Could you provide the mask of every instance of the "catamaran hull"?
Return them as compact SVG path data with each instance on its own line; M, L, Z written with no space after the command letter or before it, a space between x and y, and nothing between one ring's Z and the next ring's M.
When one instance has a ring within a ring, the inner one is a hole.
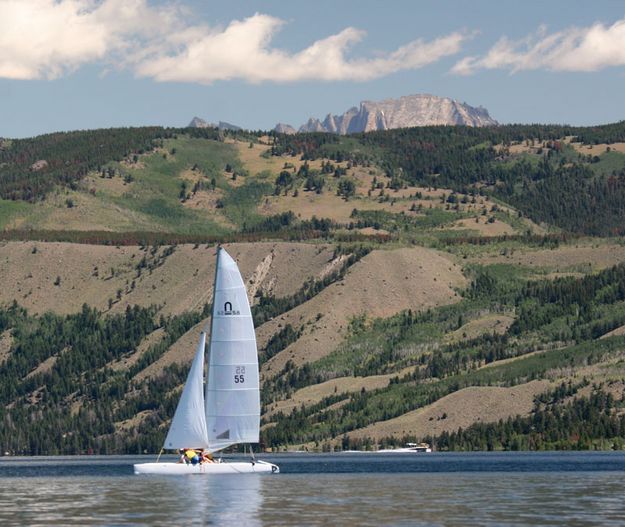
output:
M166 462L164 463L151 463L133 464L135 475L187 475L204 474L208 475L217 474L274 473L279 473L279 466L263 461L256 461L254 462L232 462L192 464Z

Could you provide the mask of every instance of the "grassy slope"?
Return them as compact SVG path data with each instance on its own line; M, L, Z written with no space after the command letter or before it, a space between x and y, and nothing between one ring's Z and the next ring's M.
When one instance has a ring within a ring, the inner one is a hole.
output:
M197 179L209 184L212 178L216 178L218 195L227 195L231 188L224 175L224 168L228 163L237 170L242 170L235 146L224 143L181 136L180 138L165 140L165 148L141 156L139 163L111 162L108 166L116 170L115 176L102 178L97 172L81 182L77 190L58 189L44 200L33 204L17 206L11 202L0 203L0 218L6 226L11 219L17 227L35 229L146 231L161 231L188 234L222 234L230 230L222 214L214 206L195 210L184 206L180 198L181 186L185 180L184 173L196 165ZM189 194L193 183L187 182ZM72 202L73 207L68 207L68 200Z
M161 305L165 314L179 314L185 311L198 310L211 300L215 252L215 246L179 245L167 256L168 247L157 248L123 247L63 243L9 242L0 245L0 271L3 277L3 286L0 290L0 304L7 305L15 300L33 313L52 311L58 313L74 313L80 311L83 302L102 311L109 310L108 301L113 299L112 312L124 311L128 305ZM243 273L257 289L271 291L280 296L286 296L297 291L303 282L320 275L332 256L331 248L298 243L267 242L254 244L227 244L223 246L238 260ZM256 268L271 254L271 266L261 275L255 276ZM144 257L147 265L139 272L139 265ZM53 283L60 277L58 285ZM117 298L118 289L122 294Z
M115 169L115 175L111 178L92 173L78 184L75 190L66 187L58 188L43 200L31 204L7 201L0 202L0 227L8 228L88 231L103 230L120 232L137 231L156 231L189 234L219 235L255 225L263 216L294 210L301 219L309 219L314 215L346 224L352 222L352 210L377 211L405 215L397 234L410 237L423 237L424 228L435 237L441 228L457 233L470 232L487 236L524 231L529 226L514 220L514 213L504 208L496 215L489 213L492 205L481 197L474 203L460 204L455 211L443 198L451 192L407 186L401 190L383 189L371 190L374 178L383 183L383 172L375 167L352 167L344 177L356 182L356 193L349 201L337 196L338 179L329 174L323 176L326 183L322 194L304 191L304 178L297 178L288 192L273 196L275 178L288 162L294 175L304 162L296 157L268 158L263 156L268 146L256 143L252 149L247 142L228 141L222 142L179 135L175 138L163 140L163 148L141 155L136 163L129 159L121 162L112 162L103 167ZM323 159L307 162L311 170L320 170ZM188 200L181 201L180 195L183 182L187 185ZM205 187L192 194L193 185L199 182ZM423 212L410 211L413 206L422 206ZM209 186L212 180L217 184L215 190ZM334 164L346 168L347 162ZM233 172L224 172L227 164ZM234 171L237 175L236 181L231 178ZM292 196L296 188L300 196ZM467 217L464 223L457 221ZM391 218L390 224L398 223Z

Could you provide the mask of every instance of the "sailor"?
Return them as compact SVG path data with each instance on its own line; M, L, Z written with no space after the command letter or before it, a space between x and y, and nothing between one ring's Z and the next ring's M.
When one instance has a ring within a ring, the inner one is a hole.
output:
M194 449L185 449L185 453L184 454L186 458L186 463L190 463L194 465L198 463L199 461L199 457L197 453Z
M210 452L206 451L203 450L201 454L201 462L212 463L214 462L212 454Z

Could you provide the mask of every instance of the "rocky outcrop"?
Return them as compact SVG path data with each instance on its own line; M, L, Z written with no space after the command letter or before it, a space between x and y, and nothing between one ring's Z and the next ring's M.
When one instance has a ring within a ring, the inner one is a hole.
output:
M217 124L211 123L204 120L196 116L192 119L188 125L188 127L193 128L217 128L221 130L242 130L242 128L227 122L221 121Z
M44 169L48 167L49 164L48 164L47 160L37 160L37 161L33 163L30 167L31 171L39 171Z
M283 123L278 123L274 128L274 129L277 133L288 134L293 134L297 133L297 130L293 127L287 124Z
M359 107L352 107L341 115L328 114L322 123L319 119L311 118L299 128L299 132L326 132L344 134L418 126L441 125L490 126L498 124L483 107L474 107L449 98L421 94L380 101L362 101ZM285 128L294 129L287 125L280 125Z
M325 132L327 131L324 126L319 119L314 118L310 118L306 123L299 128L299 132Z
M233 124L227 122L221 121L219 121L216 127L221 130L227 130L238 131L243 130L243 128Z
M196 116L190 122L187 126L187 127L192 128L204 128L213 127L213 125L202 119Z

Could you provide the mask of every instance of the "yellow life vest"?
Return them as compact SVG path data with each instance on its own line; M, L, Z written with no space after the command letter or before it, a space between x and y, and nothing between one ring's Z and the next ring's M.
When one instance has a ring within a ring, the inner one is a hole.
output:
M190 449L185 452L186 457L190 460L192 460L197 454L194 450Z

